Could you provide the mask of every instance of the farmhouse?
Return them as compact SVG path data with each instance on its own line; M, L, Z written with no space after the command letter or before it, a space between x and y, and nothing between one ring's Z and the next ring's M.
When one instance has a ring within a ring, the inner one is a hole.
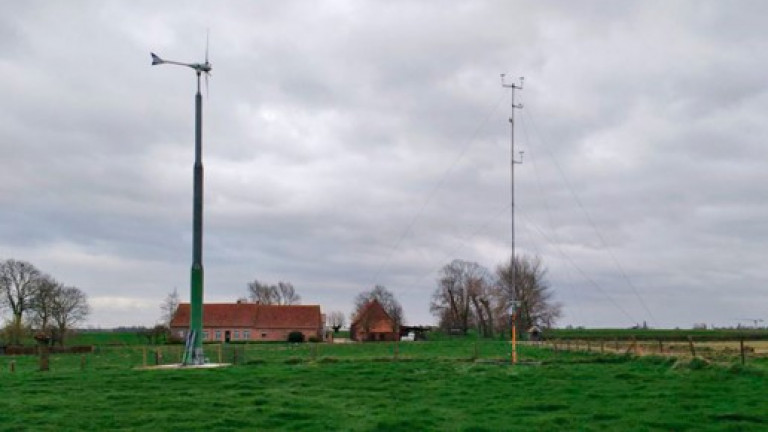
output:
M203 341L286 341L290 332L299 331L304 334L305 339L314 338L321 339L323 335L324 319L319 305L264 305L256 303L215 303L203 305ZM171 331L176 336L184 338L189 327L190 315L190 305L186 303L181 303L178 308L170 324Z
M358 341L392 341L397 340L398 336L395 322L389 315L378 301L374 299L363 307L353 321L350 327L350 339Z

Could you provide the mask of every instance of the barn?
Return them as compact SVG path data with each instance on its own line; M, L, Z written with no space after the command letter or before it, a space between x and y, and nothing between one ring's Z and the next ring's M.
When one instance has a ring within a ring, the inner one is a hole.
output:
M209 303L203 305L203 341L231 342L236 341L286 341L289 333L296 331L303 333L306 341L312 338L322 340L325 320L319 305L264 305L256 303ZM189 328L190 316L190 304L182 303L178 307L170 324L170 328L174 336L184 338Z
M350 339L357 341L393 341L398 339L398 335L395 322L378 301L374 299L363 307L354 319L350 327Z

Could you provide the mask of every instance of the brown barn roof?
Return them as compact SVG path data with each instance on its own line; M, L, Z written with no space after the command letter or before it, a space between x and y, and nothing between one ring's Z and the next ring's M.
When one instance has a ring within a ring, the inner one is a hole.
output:
M287 306L265 305L250 303L212 303L203 305L203 327L238 327L261 328L317 328L322 325L320 307L319 305L291 305ZM190 305L186 303L181 303L178 308L170 324L171 327L185 327L189 325L190 313Z

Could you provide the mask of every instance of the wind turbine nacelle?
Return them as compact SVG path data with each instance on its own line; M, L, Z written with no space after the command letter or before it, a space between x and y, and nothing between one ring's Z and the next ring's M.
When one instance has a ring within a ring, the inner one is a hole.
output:
M152 65L158 65L163 64L166 62L154 53L150 53L152 58Z
M205 72L207 75L212 69L212 65L206 61L205 63L200 64L200 63L189 65L191 67L196 70L200 72Z

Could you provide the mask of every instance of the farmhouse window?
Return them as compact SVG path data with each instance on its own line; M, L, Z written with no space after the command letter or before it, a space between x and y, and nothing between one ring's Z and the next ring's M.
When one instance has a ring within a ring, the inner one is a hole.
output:
M247 340L250 339L250 331L246 330L244 330L243 333L243 338Z
M220 340L221 338L221 331L217 330L216 332L215 330L215 340Z
M237 330L235 330L234 333L234 339L237 340L240 338L240 332Z
M268 337L267 336L267 333L261 333L261 337L264 338Z
M204 331L203 334L203 340L208 340L209 336L209 335L208 331Z

